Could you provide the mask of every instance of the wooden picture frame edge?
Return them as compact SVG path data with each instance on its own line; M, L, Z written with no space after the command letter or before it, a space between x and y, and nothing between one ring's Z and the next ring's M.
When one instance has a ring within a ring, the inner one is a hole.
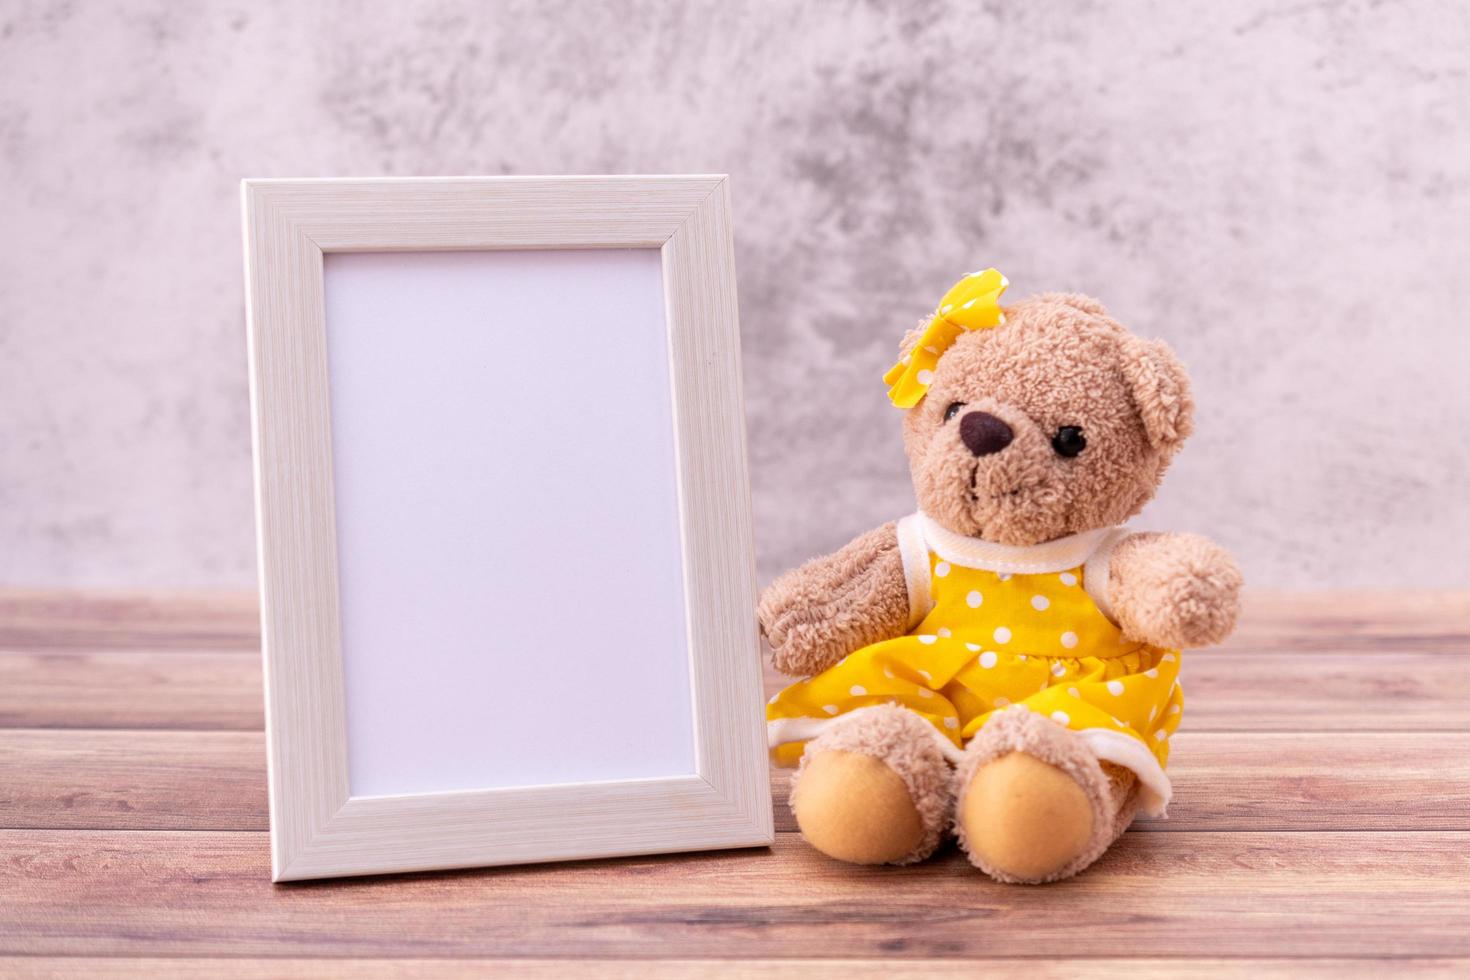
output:
M727 177L710 176L387 178L383 179L242 180L248 345L274 881L770 844L774 838L761 703L754 569ZM655 247L661 250L669 344L697 773L678 777L351 799L348 789L322 264L326 252L538 249Z

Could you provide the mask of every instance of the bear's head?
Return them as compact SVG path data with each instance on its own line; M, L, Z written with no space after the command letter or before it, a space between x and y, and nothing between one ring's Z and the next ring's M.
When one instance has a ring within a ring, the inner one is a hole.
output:
M1031 545L1121 522L1136 514L1153 495L1168 463L1192 429L1193 402L1185 369L1166 344L1133 336L1092 299L1068 294L1045 294L1005 308L1001 326L963 332L940 357L925 395L906 413L904 438L918 504L925 513L954 532L1008 545ZM918 338L917 330L904 341L905 354Z

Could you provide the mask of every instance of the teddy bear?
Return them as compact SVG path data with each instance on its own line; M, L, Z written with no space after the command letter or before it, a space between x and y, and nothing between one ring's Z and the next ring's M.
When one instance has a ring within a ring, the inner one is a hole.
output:
M907 864L927 858L951 832L973 865L1003 883L1041 883L1073 876L1099 858L1139 814L1162 816L1170 796L1168 745L1182 718L1181 650L1218 644L1233 630L1242 576L1224 549L1192 533L1133 533L1121 526L1153 497L1168 465L1192 429L1193 402L1186 370L1166 344L1132 335L1093 298L1053 292L1001 307L1006 278L989 268L964 277L901 345L901 359L885 376L892 403L904 410L903 439L919 509L778 577L760 596L757 615L777 669L797 679L767 704L768 737L776 764L796 767L789 801L804 839L831 858L862 864Z

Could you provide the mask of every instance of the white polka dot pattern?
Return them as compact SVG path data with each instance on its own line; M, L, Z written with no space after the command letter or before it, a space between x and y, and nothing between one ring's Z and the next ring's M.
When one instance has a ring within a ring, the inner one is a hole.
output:
M1133 738L1162 766L1168 759L1170 738L1182 718L1182 695L1177 688L1180 654L1125 639L1116 626L1100 613L1082 585L1082 569L1030 574L973 569L930 553L930 610L910 634L863 647L824 672L786 688L767 709L768 719L835 717L882 701L917 711L947 740L962 748L967 735L983 727L992 711L1032 711L1070 729L1105 731L1109 738ZM781 764L798 763L803 742L778 743L774 753Z

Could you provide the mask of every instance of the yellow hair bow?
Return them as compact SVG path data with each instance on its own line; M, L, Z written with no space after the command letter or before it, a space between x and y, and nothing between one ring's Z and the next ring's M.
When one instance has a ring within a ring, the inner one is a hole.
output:
M1008 286L1008 280L994 268L970 274L952 287L943 297L936 311L910 352L884 374L883 381L891 386L887 394L896 408L910 408L923 397L932 381L939 357L965 331L993 328L1005 322L998 299Z

